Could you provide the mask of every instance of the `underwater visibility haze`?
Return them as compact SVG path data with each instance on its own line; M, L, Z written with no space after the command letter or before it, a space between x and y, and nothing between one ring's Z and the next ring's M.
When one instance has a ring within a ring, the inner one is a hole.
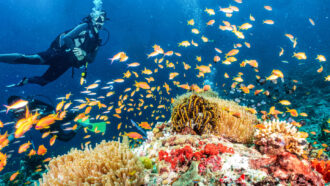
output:
M330 3L326 0L162 0L158 1L148 0L122 1L118 0L30 0L0 1L1 30L0 35L0 83L1 89L0 104L0 185L227 185L327 185L330 180L330 68L329 64L330 52Z

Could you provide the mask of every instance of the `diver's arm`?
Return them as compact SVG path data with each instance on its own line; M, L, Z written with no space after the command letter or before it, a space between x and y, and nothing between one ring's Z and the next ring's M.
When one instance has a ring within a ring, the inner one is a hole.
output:
M88 24L86 23L82 23L84 24L81 24L77 26L72 30L63 36L62 36L60 41L60 45L63 46L63 45L67 47L65 48L72 49L75 47L74 41L74 37L75 38L83 31L88 29Z

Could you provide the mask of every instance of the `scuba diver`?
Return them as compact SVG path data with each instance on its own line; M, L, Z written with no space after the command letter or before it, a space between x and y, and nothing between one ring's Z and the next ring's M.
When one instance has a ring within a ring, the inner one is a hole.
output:
M74 120L74 119L79 113L77 112L67 111L65 118L61 120L58 120L54 123L49 126L49 128L40 130L41 133L49 132L52 136L56 135L58 140L66 142L71 140L75 136L77 132L72 130L69 131L71 132L67 132L61 127L65 124ZM35 112L37 111L40 115L38 119L39 119L48 115L56 113L56 109L51 105L35 98L35 97L22 98L18 96L10 96L7 100L9 106L19 100L25 100L29 102L27 106L30 111ZM78 127L87 127L87 129L94 132L96 127L98 131L105 133L106 128L106 123L104 122L90 123L89 120L83 121L77 120ZM16 121L25 117L26 108L11 111L13 117ZM14 134L11 134L8 138L11 142L14 138Z
M0 54L0 62L11 64L47 65L49 66L48 70L41 76L29 77L31 78L24 77L19 83L6 86L9 87L13 87L22 86L29 83L36 84L43 86L57 79L70 68L72 68L72 78L74 74L74 68L84 68L84 72L82 74L80 83L83 84L87 75L87 64L93 62L96 56L99 46L103 46L102 41L99 36L99 32L103 27L105 21L109 20L106 16L106 11L93 11L90 15L83 19L83 22L74 28L58 35L54 41L51 44L49 50L32 55L27 55L18 53L6 54ZM107 39L109 39L109 34Z

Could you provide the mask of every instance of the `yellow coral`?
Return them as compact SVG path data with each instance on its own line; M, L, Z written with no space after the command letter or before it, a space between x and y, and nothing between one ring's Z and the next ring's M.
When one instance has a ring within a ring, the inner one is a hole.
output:
M208 91L201 93L188 93L176 98L176 99L173 103L172 117L171 118L173 131L181 132L186 127L193 129L198 134L211 133L217 135L221 135L235 142L247 143L251 143L254 135L254 124L258 123L256 115L252 113L245 107L239 105L232 101L221 99L212 91Z
M152 161L150 158L146 157L141 157L139 158L142 163L144 166L144 168L148 169L152 169L153 166Z
M142 164L137 157L132 153L127 145L117 142L107 142L103 141L93 149L87 146L84 151L75 149L71 150L67 155L60 156L50 161L48 168L48 172L44 174L42 180L40 180L41 185L47 186L62 185L129 185L139 185L143 184L144 179L144 169Z

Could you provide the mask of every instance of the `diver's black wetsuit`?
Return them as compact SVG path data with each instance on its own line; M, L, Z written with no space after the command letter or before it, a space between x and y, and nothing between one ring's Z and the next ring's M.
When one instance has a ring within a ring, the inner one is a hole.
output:
M43 86L55 80L67 71L69 68L74 67L78 68L89 63L93 62L100 44L99 34L95 32L92 23L89 21L84 22L73 29L63 33L56 37L56 38L52 43L49 49L43 52L38 53L34 55L27 55L15 53L13 54L0 54L0 62L15 64L47 65L49 65L48 70L41 76L37 76L29 78L25 78L21 81L28 80L24 84L29 83L38 84ZM75 47L79 48L86 52L86 55L84 59L79 61L72 51ZM77 39L81 42L81 46L76 46L75 42ZM16 85L20 87L24 83Z
M61 125L68 122L72 121L79 114L77 113L71 112L67 112L66 116L63 120L59 120L54 123L54 124L50 125L50 128L45 129L41 129L40 132L42 133L50 131L50 135L57 135L57 139L65 142L70 140L77 134L74 131L66 132L62 129ZM29 101L28 106L28 107L30 111L37 110L40 115L40 118L46 116L55 112L55 108L52 106L46 103L36 99L30 99L32 98L28 99L24 99L28 101ZM16 111L17 112L12 112L14 118L18 120L24 117L25 117L25 108L24 110ZM11 96L8 100L8 104L12 103L16 100L20 99L20 97L16 96Z

